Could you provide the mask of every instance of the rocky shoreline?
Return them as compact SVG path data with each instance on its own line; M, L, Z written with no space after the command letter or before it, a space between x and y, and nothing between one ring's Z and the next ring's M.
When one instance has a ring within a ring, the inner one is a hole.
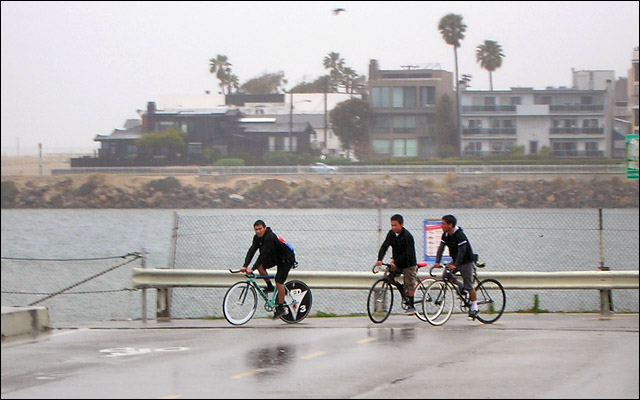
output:
M300 208L560 208L633 208L639 205L638 182L615 177L580 179L572 177L559 177L544 179L517 179L505 180L493 177L463 181L451 174L440 180L421 177L366 177L344 180L328 178L317 180L254 177L219 183L188 180L178 177L134 179L124 184L114 184L104 175L89 175L80 180L76 177L50 177L51 179L16 182L4 176L2 182L2 209L9 209L75 209L126 209L149 208L172 209L237 208Z

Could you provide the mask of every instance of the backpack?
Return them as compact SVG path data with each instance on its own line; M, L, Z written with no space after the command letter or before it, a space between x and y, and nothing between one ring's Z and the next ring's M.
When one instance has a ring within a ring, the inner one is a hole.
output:
M278 239L281 244L281 250L284 255L283 260L288 263L294 268L298 267L298 263L296 260L294 248L282 237L278 235L276 235Z

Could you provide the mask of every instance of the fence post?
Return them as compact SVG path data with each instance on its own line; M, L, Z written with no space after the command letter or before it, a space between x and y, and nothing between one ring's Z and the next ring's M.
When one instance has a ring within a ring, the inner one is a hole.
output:
M604 261L603 226L603 219L602 208L598 208L599 226L599 249L600 263L599 270L604 271L608 271L611 269L604 265ZM610 289L600 289L601 315L611 315L613 311L613 307Z
M147 296L146 288L142 288L142 321L145 322L147 321L147 299L146 294ZM146 268L146 252L145 248L142 248L142 253L141 266L143 269Z

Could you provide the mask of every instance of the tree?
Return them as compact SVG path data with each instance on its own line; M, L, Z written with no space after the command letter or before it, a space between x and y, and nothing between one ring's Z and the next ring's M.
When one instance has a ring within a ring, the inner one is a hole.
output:
M439 157L445 158L450 156L454 156L457 152L455 149L459 148L455 117L453 112L454 104L448 95L444 94L440 98L436 105L435 112L435 126L436 148Z
M354 149L357 158L361 159L366 158L369 152L369 130L373 124L374 114L373 110L368 102L360 99L355 98L339 103L330 113L330 119L334 132L339 138L343 147L348 150Z
M465 36L464 34L467 27L462 21L463 17L460 15L451 13L446 15L440 20L438 28L441 33L443 38L447 44L452 45L454 50L455 70L456 103L456 110L458 130L458 135L461 135L460 109L459 98L459 89L458 66L457 48L461 46L460 42ZM462 157L462 153L461 142L459 148L459 156Z
M234 88L236 92L237 92L240 86L239 83L239 78L234 74L229 74L225 76L224 81L224 85L227 89L227 94L231 94L231 93Z
M225 94L225 88L228 84L229 79L229 75L231 75L231 68L232 64L228 60L228 56L218 54L216 57L209 60L210 69L210 73L214 74L215 72L217 78L220 82L219 85L222 89L222 93Z
M502 58L506 56L502 52L501 45L495 41L489 40L485 40L483 44L478 45L476 51L476 61L480 63L481 67L489 72L490 82L490 90L493 91L492 72L493 72L502 65Z
M284 77L284 71L280 71L276 73L264 73L260 76L249 80L240 86L242 92L250 94L272 94L279 93L281 88L282 88L286 85L287 81Z
M343 70L345 61L338 52L331 52L324 58L323 63L324 68L330 70L330 76L331 80L330 85L331 92L337 92L338 85L343 81Z
M165 155L170 159L175 159L178 153L184 154L186 146L187 133L184 132L176 128L170 128L160 132L152 132L144 134L143 136L136 140L136 145L149 158L154 155Z
M298 84L291 89L291 92L298 93L323 93L330 90L331 82L330 84L331 79L329 75L323 75L318 78L312 82L303 82Z

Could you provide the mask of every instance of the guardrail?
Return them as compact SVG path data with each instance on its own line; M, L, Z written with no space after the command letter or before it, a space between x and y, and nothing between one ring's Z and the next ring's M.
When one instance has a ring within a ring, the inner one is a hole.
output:
M486 272L478 270L479 279L493 278L499 280L505 289L595 289L603 291L614 289L639 289L639 271L570 271L548 272ZM227 270L160 269L132 268L132 287L139 289L157 288L157 318L168 318L170 314L168 289L175 287L204 287L221 288L228 287L242 279L242 275L232 274ZM369 272L314 271L293 271L289 273L289 279L300 279L314 289L335 289L360 290L367 289L383 275ZM601 295L601 314L610 313L608 296ZM429 275L425 273L418 273L419 278ZM143 312L146 316L146 311L143 306ZM144 298L142 304L147 304Z

